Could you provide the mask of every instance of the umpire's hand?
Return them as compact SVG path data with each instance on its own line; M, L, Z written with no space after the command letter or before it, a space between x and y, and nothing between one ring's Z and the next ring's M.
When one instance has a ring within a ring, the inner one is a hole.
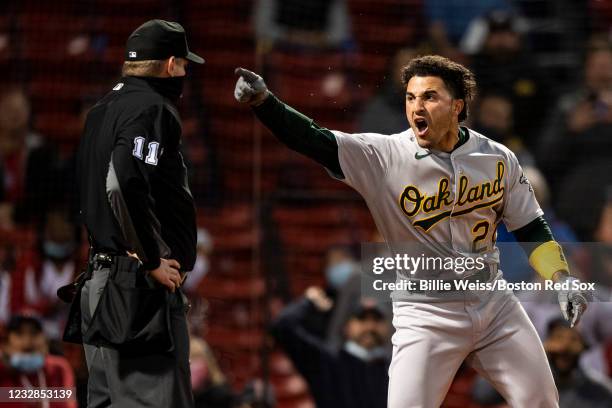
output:
M259 106L268 97L270 93L262 77L253 72L240 67L235 69L235 74L239 76L234 91L234 96L237 101L243 103L247 103L253 106Z
M180 269L180 265L176 260L172 259L163 259L162 257L161 261L160 266L154 270L150 271L149 275L156 281L162 285L166 287L173 293L174 293L176 289L180 287L181 283L181 278L179 270Z

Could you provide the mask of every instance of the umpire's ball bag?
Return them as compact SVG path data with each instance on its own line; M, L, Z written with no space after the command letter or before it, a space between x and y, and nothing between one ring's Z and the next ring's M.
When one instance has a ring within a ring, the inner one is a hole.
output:
M98 304L93 314L90 325L82 334L82 343L113 348L133 355L138 354L148 354L172 351L174 347L171 333L169 305L169 294L166 288L157 286L151 287L145 279L143 271L139 270L140 263L135 258L126 256L119 256L114 259L108 279Z

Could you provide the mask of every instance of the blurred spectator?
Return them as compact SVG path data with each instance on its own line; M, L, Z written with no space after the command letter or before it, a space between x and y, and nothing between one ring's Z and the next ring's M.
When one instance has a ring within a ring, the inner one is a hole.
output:
M606 200L600 211L599 220L594 232L594 238L598 243L591 252L591 256L589 268L592 272L592 279L608 288L612 289L612 186L608 186Z
M208 345L204 340L191 334L190 343L190 358L191 382L194 395L195 407L218 408L232 408L234 400L233 393L212 352Z
M352 247L339 245L330 248L327 252L326 257L325 276L329 291L332 295L334 297L342 290L350 279L352 277L359 273L358 268L358 264Z
M384 83L372 100L367 103L359 119L359 132L371 132L389 135L399 133L406 130L409 126L406 116L404 104L405 96L405 88L401 80L401 69L410 62L409 61L417 56L417 51L412 49L404 48L397 51L391 60L388 67Z
M612 386L607 380L585 370L578 365L579 358L587 346L577 329L571 329L565 319L559 319L551 322L548 327L548 336L544 344L559 393L560 407L588 407L592 408L612 406Z
M318 287L308 288L305 294L307 298L316 302L321 312L307 316L304 322L305 325L312 334L327 342L330 347L335 348L339 347L342 343L344 325L360 294L360 280L359 267L353 251L350 247L339 245L330 248L326 253L325 268L326 288L322 289Z
M0 386L14 388L20 387L33 388L59 387L63 389L72 388L74 393L74 375L68 361L62 357L47 354L46 340L42 330L41 322L36 318L29 316L14 316L7 326L7 341L3 344L0 362ZM48 408L76 408L76 398L70 401L58 402L49 402ZM8 403L4 402L2 407L37 408L41 406L41 402L25 403Z
M457 57L458 53L457 46L469 25L471 21L494 10L503 10L508 11L512 10L511 2L507 0L425 0L424 4L426 17L429 22L429 37L435 49L441 54L453 59Z
M550 91L554 88L548 83L546 74L536 65L534 56L526 49L523 37L517 28L517 17L511 13L495 11L487 16L488 29L481 52L474 56L472 66L478 82L479 90L483 93L490 91L507 96L512 103L514 123L514 131L530 150L534 147L549 105L553 96Z
M351 39L350 21L345 0L258 0L255 12L255 29L258 40L266 48L276 46L298 48L341 48L350 47Z
M522 166L534 165L534 159L530 152L526 149L521 139L514 134L514 108L511 99L506 95L492 91L489 91L478 97L477 106L473 115L474 117L471 127L478 132L495 141L504 144L514 152Z
M519 34L522 36L526 34L529 28L527 20L521 15L512 14L507 10L493 10L487 14L473 19L461 40L460 45L462 52L468 55L472 56L482 52L483 47L491 32L503 27L508 17L511 17L511 32Z
M306 380L318 408L338 408L381 408L386 407L388 380L388 369L390 358L385 348L390 332L390 326L382 309L375 302L362 302L355 307L344 327L345 338L343 347L338 351L331 350L317 335L310 332L303 322L310 315L323 313L330 300L322 297L317 300L305 298L296 301L283 310L272 326L272 333L290 358L298 371Z
M276 398L271 384L265 384L261 379L257 379L250 382L246 385L239 398L239 402L236 408L276 408Z
M58 298L56 292L59 287L69 284L78 273L78 239L80 230L72 221L67 211L63 209L52 209L45 216L43 225L40 231L40 239L38 251L25 252L17 261L14 274L15 290L23 290L23 307L35 310L43 317L45 332L50 338L61 338L63 323L63 318L67 312L65 306Z
M591 408L608 407L612 406L612 385L609 380L597 374L581 368L578 363L581 355L587 347L587 345L578 330L570 328L568 323L565 319L559 318L551 321L548 326L547 337L543 344L548 357L559 394L559 408L587 407ZM481 378L476 383L474 389L474 395L477 402L486 405L503 403L503 398L494 390L492 386Z
M612 157L610 146L610 134L612 134L612 48L611 43L594 40L587 52L584 68L584 83L560 99L550 118L540 144L539 163L555 193L566 176L581 165L600 160L609 162Z
M214 246L212 237L205 228L199 228L197 232L197 257L192 271L188 275L181 288L189 295L192 296L197 295L198 288L203 278L208 274L210 267L210 259Z
M2 178L0 182L0 202L9 203L14 210L13 216L17 222L28 222L40 212L53 196L54 192L51 183L54 179L56 160L56 154L50 147L45 145L41 136L30 129L31 113L31 107L27 96L21 88L13 88L3 93L0 97L0 174Z

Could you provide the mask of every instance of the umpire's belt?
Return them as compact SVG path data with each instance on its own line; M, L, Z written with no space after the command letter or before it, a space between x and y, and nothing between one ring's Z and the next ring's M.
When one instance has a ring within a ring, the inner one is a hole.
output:
M112 265L115 258L115 255L100 252L93 255L91 262L94 269L106 268L110 268Z

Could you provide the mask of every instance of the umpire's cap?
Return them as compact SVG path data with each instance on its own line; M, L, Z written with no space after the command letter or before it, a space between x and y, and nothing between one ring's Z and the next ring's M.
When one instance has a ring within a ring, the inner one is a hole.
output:
M136 29L129 37L126 44L125 61L132 61L155 60L163 60L172 56L184 58L199 64L204 63L204 59L188 49L186 34L184 28L178 23L158 19L154 19L146 22Z

